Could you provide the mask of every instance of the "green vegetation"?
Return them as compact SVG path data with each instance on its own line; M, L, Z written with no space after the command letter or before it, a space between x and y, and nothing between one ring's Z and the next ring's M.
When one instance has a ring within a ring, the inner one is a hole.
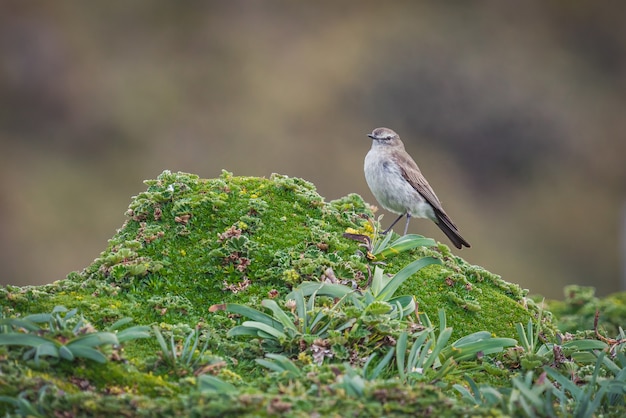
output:
M536 415L624 412L626 365L621 328L616 339L586 335L565 338L558 333L549 311L542 310L518 287L453 255L446 246L418 235L380 237L368 206L355 194L327 204L309 182L276 175L268 179L235 177L225 171L219 179L203 180L190 174L165 172L131 202L126 223L110 241L106 250L87 268L51 285L21 288L9 286L0 290L0 412L34 416L69 414L76 416L221 416L231 414L309 416L313 411L324 416L469 415L527 414ZM580 382L589 383L585 389L577 390Z

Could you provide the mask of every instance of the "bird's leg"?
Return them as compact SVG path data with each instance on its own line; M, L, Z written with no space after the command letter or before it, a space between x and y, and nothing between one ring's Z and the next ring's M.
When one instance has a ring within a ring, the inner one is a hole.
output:
M404 232L403 236L404 235L408 234L407 233L410 220L411 216L409 212L407 212L406 217L407 218L406 221Z
M401 214L383 233L382 231L382 235L386 235L391 229L392 231L393 226L405 215L403 214ZM405 233L406 235L406 232Z

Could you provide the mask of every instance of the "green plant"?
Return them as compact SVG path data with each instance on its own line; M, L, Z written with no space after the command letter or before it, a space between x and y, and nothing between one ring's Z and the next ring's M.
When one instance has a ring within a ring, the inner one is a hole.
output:
M341 389L345 391L346 395L357 398L363 397L366 384L366 380L360 375L358 371L347 364L344 364L345 370L343 374L338 377L338 382L332 386L336 389Z
M124 326L133 322L132 318L127 317L121 319L117 321L111 325L106 329L109 332L115 333L117 339L120 344L132 340L146 338L150 337L149 326L134 326L124 329L120 329Z
M507 410L513 413L521 408L527 416L555 416L553 405L553 387L542 373L536 381L532 380L534 375L532 371L528 371L524 376L514 376L511 380L512 388L506 391L508 393Z
M414 261L399 271L391 277L386 277L380 267L376 266L372 278L371 284L364 292L359 292L347 286L333 283L304 282L297 288L306 296L316 294L342 299L348 297L353 305L365 313L370 306L376 307L376 313L386 313L392 318L400 319L414 312L416 306L413 296L395 296L395 292L406 280L418 271L427 266L435 264L441 264L441 260L431 257L425 257ZM291 294L286 297L291 298Z
M599 385L597 384L605 354L602 352L598 356L594 371L589 382L585 385L579 386L569 378L560 374L557 370L550 368L545 368L545 372L558 386L553 386L556 397L559 399L562 414L580 418L592 416L596 410L600 407L608 389L608 385ZM573 406L573 408L568 407Z
M272 371L277 372L283 375L288 378L300 378L304 377L303 371L299 368L288 358L279 354L275 354L269 353L264 356L268 359L256 359L255 361L260 365Z
M56 306L51 313L29 315L23 318L6 318L0 320L0 326L4 328L4 332L0 334L0 345L19 347L31 347L23 353L23 360L33 359L38 367L42 358L47 357L57 360L63 360L72 361L76 358L84 358L105 364L107 357L98 348L110 345L114 346L120 344L119 335L123 341L139 338L144 338L148 336L144 327L134 327L121 331L117 334L112 332L131 321L125 318L112 325L109 332L98 332L80 316L77 316L77 309L68 310L62 306Z
M231 383L225 382L217 377L212 375L202 375L198 377L198 388L200 392L207 392L221 394L231 394L237 392L237 388L233 385Z
M461 395L462 399L473 405L491 408L496 408L506 415L537 417L551 417L556 415L553 406L554 402L553 387L543 374L535 381L533 372L530 371L523 375L514 376L511 380L511 387L497 389L487 385L478 385L468 376L464 377L470 389L460 384L454 384L453 388Z
M605 351L587 351L583 358L586 363L590 355L596 359L589 375L583 369L566 367L566 376L556 367L544 366L541 374L535 380L533 370L511 378L511 386L497 389L487 385L477 385L471 378L464 376L469 388L456 383L453 388L460 393L463 399L477 406L496 407L508 414L517 415L522 411L527 416L556 416L555 405L562 416L583 417L593 416L598 412L607 413L616 412L618 407L624 408L626 398L626 355L622 352L617 353L614 359L609 359ZM572 341L572 347L585 348L593 347L589 340Z
M622 406L626 404L626 356L623 351L618 353L612 361L608 356L604 356L603 361L603 366L613 375L613 379L606 379L598 381L600 385L606 387L606 402L610 407L614 407L620 405ZM622 337L623 340L623 331L621 331Z
M558 370L546 367L544 373L554 381L554 393L560 402L561 413L576 417L583 417L592 416L597 410L602 409L607 412L614 408L625 404L626 388L626 355L622 352L617 353L614 361L608 358L605 351L595 351L594 355L596 359L592 374L588 377L584 377L586 381L583 385L579 384L582 376L563 376Z
M562 343L562 337L558 336L557 340L558 344L549 342L539 344L539 327L535 326L532 320L529 320L525 328L519 322L515 325L519 338L519 346L508 351L508 355L510 359L524 370L529 371L540 371L542 366L550 364L558 365L567 363L568 367L573 368L577 368L576 363L595 363L597 357L592 353L596 350L606 350L610 347L605 342L593 339L575 339Z
M0 401L9 404L13 407L13 413L16 416L25 417L42 418L46 416L43 406L45 403L45 397L49 388L48 385L44 385L38 390L36 400L35 402L31 402L28 397L34 394L33 390L27 390L20 393L17 397L0 396Z
M391 233L383 235L379 233L379 227L382 214L376 222L371 218L367 218L372 232L371 234L357 234L353 229L343 234L344 237L355 240L361 243L360 245L366 249L366 256L369 260L378 261L388 258L390 256L399 254L417 247L430 247L438 245L433 239L424 237L416 234L410 234L404 235L392 242L390 241L395 234Z
M299 289L289 295L294 299L289 299L285 304L285 308L281 308L274 300L267 299L262 301L262 306L269 310L270 314L240 304L229 304L223 305L219 308L232 313L236 313L251 319L231 329L227 335L231 337L236 336L247 336L258 337L281 346L287 346L303 340L311 341L316 338L327 338L330 331L340 332L352 326L356 322L354 318L347 319L345 315L338 311L339 302L330 308L325 306L315 306L316 293L311 295L307 300Z
M535 327L532 319L529 319L525 328L518 322L515 326L518 334L520 347L514 357L517 358L523 370L529 371L538 369L543 365L553 360L552 344L539 344L539 327Z
M286 297L285 307L281 307L275 300L267 299L262 301L262 305L269 313L262 312L244 305L235 304L215 305L210 308L211 311L222 310L241 315L250 319L228 331L228 336L246 336L262 338L268 350L291 346L302 341L310 343L315 339L324 339L329 337L331 331L336 335L342 331L354 326L358 329L357 319L366 319L370 323L392 319L401 319L415 311L415 302L412 296L393 296L405 280L420 269L431 264L436 264L440 261L430 256L413 262L390 278L384 276L382 269L376 267L371 286L362 293L344 285L330 283L304 282ZM359 318L348 317L339 308L346 303L353 305L359 313ZM333 298L332 306L316 306L317 296L328 296ZM316 361L321 362L324 358L317 356Z
M460 393L463 399L475 406L482 406L491 407L504 405L505 396L498 390L488 385L484 385L478 386L467 374L464 378L470 388L468 388L460 384L454 384L453 387L458 393Z
M185 339L180 348L175 341L173 333L170 336L170 341L168 346L159 328L160 327L154 326L153 331L161 349L161 357L164 363L177 375L184 375L197 370L199 366L211 361L207 355L207 350L210 339L205 335L203 337L199 331L195 329L190 332ZM201 337L205 339L204 345L198 351L198 347Z
M396 342L395 348L390 348L383 359L370 370L370 365L376 354L371 355L364 368L364 375L368 380L378 377L387 365L394 366L397 370L400 379L408 383L426 380L432 382L439 380L448 373L452 371L458 362L472 360L480 353L486 355L500 352L506 347L515 345L517 341L507 338L492 338L491 334L485 331L477 332L461 338L449 345L448 342L452 333L452 328L447 326L445 310L439 309L439 333L437 333L427 314L420 314L420 319L426 328L416 334L414 341L409 341L409 336L407 332L401 332ZM395 352L395 366L391 361Z

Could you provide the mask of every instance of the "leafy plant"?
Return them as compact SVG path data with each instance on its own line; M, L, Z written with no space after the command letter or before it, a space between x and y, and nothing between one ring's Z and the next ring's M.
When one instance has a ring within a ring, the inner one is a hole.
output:
M198 350L201 334L198 330L193 330L189 333L180 347L175 341L173 333L170 337L169 346L158 327L154 325L153 330L155 335L161 349L161 357L164 363L177 375L183 375L195 371L206 362L211 361L207 357L207 350L210 339L205 337L205 344Z
M527 416L555 416L553 405L553 387L543 374L535 381L532 380L534 375L532 371L528 371L524 376L515 376L511 379L512 387L509 392L506 408L510 413L514 413L521 408Z
M304 375L303 371L295 365L295 363L288 358L279 354L275 354L269 353L264 356L268 359L256 359L255 361L260 365L272 371L277 372L289 378L302 378Z
M357 234L353 229L343 234L344 237L358 241L366 250L366 256L369 260L378 261L385 259L393 255L396 255L420 246L432 247L437 245L433 239L424 237L416 234L408 234L400 237L391 243L391 240L394 234L390 233L383 235L379 233L380 217L377 222L372 219L368 219L373 234Z
M127 317L121 319L117 321L107 328L107 331L110 332L115 333L119 344L129 341L137 339L146 338L150 337L149 326L134 326L124 329L120 329L124 326L133 322L132 318Z
M359 374L359 372L347 364L344 364L345 370L343 375L339 376L338 383L332 386L336 389L341 389L345 391L346 395L357 398L363 397L366 384L366 380Z
M230 394L234 393L238 391L236 387L230 383L226 382L219 378L215 376L211 375L202 375L198 377L198 388L200 392L208 392L220 394Z
M496 389L487 385L477 385L470 377L465 377L470 388L457 384L452 387L467 401L477 406L496 407L509 414L516 415L521 411L528 416L556 416L555 408L563 416L583 417L592 416L600 412L608 413L624 406L626 398L626 356L623 351L618 352L612 360L607 355L608 345L601 341L593 340L572 340L560 346L553 344L545 344L537 349L535 353L545 350L559 352L564 359L550 366L544 366L540 375L535 380L533 370L511 378L511 387ZM589 367L579 368L575 363L591 364L590 358L595 359L591 373L586 372ZM529 342L521 342L525 349L533 348ZM527 327L527 335L531 328ZM566 367L560 368L561 363Z
M448 345L449 338L452 334L452 328L447 326L445 310L439 309L439 333L437 333L427 314L420 314L420 319L426 328L419 332L414 340L409 342L408 332L401 332L396 342L395 348L389 349L385 357L370 371L370 365L376 354L371 355L364 367L364 376L368 379L377 378L387 365L395 366L391 361L395 352L395 365L400 379L408 383L427 379L431 382L439 380L453 369L458 362L474 359L478 353L485 355L501 352L504 347L515 345L517 341L507 338L492 338L490 332L477 332L461 338ZM430 371L435 371L434 376Z
M604 351L598 353L594 369L589 379L584 385L580 385L570 377L564 376L554 369L545 367L546 374L555 382L554 391L556 397L560 400L561 412L576 417L583 417L592 416L599 408L603 408L607 411L619 405L624 405L626 390L626 357L623 352L618 354L617 359L618 365L607 357ZM607 371L612 374L612 378L600 377Z
M311 341L316 338L327 338L330 331L340 332L352 326L356 322L354 318L349 319L342 313L338 311L339 302L331 308L323 306L316 306L315 301L316 295L312 294L307 300L304 296L302 291L296 290L290 294L290 298L283 309L274 300L268 299L262 301L262 306L268 310L270 314L243 305L235 304L220 305L220 309L239 314L251 319L233 328L228 332L227 336L247 336L258 337L275 343L282 346L286 346L304 340Z
M575 339L561 343L561 336L558 340L559 344L547 342L542 344L539 343L539 328L534 325L533 321L530 318L525 328L519 322L515 325L519 338L519 347L510 350L508 354L515 362L518 362L522 369L528 371L540 371L542 366L550 364L557 365L567 363L569 367L577 367L575 363L595 363L597 357L593 353L594 350L606 350L609 346L603 341L588 339Z
M505 415L534 417L539 416L556 416L553 405L554 401L553 388L552 384L545 378L545 374L541 375L535 382L533 379L534 373L530 371L523 375L514 376L511 380L511 387L497 389L487 385L478 385L468 376L464 377L470 388L454 383L453 388L461 394L461 398L473 405L499 409Z
M26 417L41 418L46 416L42 406L44 405L44 399L49 388L48 385L44 385L37 392L37 402L32 402L27 398L34 392L31 390L22 391L17 397L0 396L0 402L7 403L14 407L13 412L16 416Z
M493 407L497 405L504 405L504 395L498 390L488 385L484 385L478 386L467 374L464 378L468 384L469 389L461 384L454 384L453 387L456 391L460 393L463 399L475 406L480 406Z
M413 296L395 296L395 292L411 276L424 267L435 264L441 264L441 260L431 257L425 257L414 261L391 277L386 277L382 268L376 266L373 275L371 285L362 293L342 284L313 282L304 282L297 288L306 296L317 294L341 299L348 297L353 305L365 312L373 305L377 307L377 313L387 313L392 318L400 319L414 312L416 307ZM291 298L291 294L286 297Z
M613 379L608 379L600 380L599 384L607 387L607 402L609 406L626 405L626 355L623 351L618 353L612 361L608 356L604 356L602 364L613 377Z
M40 360L45 357L50 357L56 360L63 360L72 361L77 358L83 358L102 363L106 362L107 358L98 348L110 345L116 346L120 343L119 335L123 342L137 338L144 338L148 336L144 327L134 327L120 331L117 335L112 332L131 321L127 319L123 319L112 325L109 332L98 332L80 316L76 315L77 309L68 310L62 306L56 306L51 313L29 315L23 318L6 318L0 320L0 327L4 327L4 332L0 334L0 345L23 347L31 347L23 353L23 360L33 359L36 365L40 366Z

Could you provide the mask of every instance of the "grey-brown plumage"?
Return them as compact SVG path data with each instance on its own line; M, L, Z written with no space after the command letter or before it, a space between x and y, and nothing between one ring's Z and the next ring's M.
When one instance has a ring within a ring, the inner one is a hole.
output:
M398 135L393 130L386 128L377 128L368 136L373 139L372 147L365 158L364 170L367 183L376 199L384 209L400 215L384 233L388 232L403 216L407 217L404 234L407 233L410 218L414 216L433 220L457 248L470 247L469 243L461 236L456 226L443 209L439 200L415 162L405 150L404 146Z

